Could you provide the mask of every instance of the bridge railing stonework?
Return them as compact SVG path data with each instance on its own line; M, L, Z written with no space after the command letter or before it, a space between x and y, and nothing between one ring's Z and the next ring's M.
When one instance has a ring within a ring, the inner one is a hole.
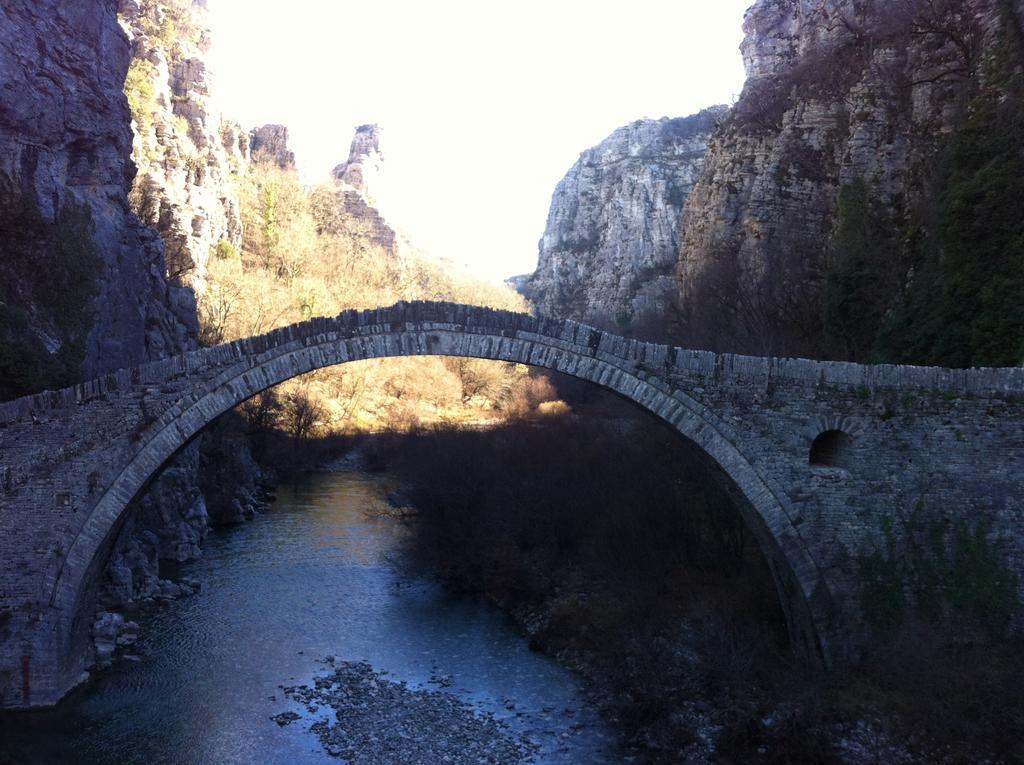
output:
M330 332L351 336L378 333L399 323L436 323L439 327L458 325L492 334L498 326L507 333L561 339L569 347L590 347L599 358L635 363L652 371L704 377L711 381L763 379L767 385L774 380L875 390L907 389L967 396L1024 396L1024 367L958 369L886 364L874 365L795 358L770 358L699 351L629 339L569 320L557 320L476 306L438 302L408 302L387 308L344 312L335 317L320 317L248 338L125 369L57 391L48 391L0 403L0 422L11 422L36 412L72 406L140 384L159 383L188 374L191 370L219 366L245 357Z
M0 405L0 554L8 564L0 576L0 703L11 706L53 702L81 677L88 658L88 608L111 541L131 500L169 457L218 415L263 389L313 369L363 359L405 355L458 355L518 362L560 371L609 388L663 419L706 455L709 468L730 492L758 540L776 580L796 650L825 666L849 656L861 627L856 559L876 542L881 522L926 497L947 512L984 515L998 534L1008 539L1007 554L1018 570L1024 570L1024 369L951 370L722 355L639 342L571 322L448 303L403 303L391 307L310 320L254 337L117 372L61 391L43 393ZM812 466L808 457L815 437L831 429L849 435L850 457L842 469ZM24 694L24 657L30 657L32 696Z

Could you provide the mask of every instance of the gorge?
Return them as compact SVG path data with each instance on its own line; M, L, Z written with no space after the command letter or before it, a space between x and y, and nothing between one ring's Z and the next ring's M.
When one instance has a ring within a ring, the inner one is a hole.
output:
M130 706L187 734L186 761L256 760L267 745L283 760L405 762L443 751L457 762L729 762L1016 761L1024 717L1018 693L1024 554L1021 466L1024 461L1024 222L1016 210L1024 193L1024 4L1018 0L755 0L744 18L745 87L734 103L683 117L633 120L581 155L554 190L535 272L498 286L416 246L395 217L386 130L374 122L338 128L337 157L315 183L299 174L290 125L243 126L224 113L207 59L212 41L203 0L12 1L0 8L0 683L0 707L51 706L87 678L54 712L3 713L0 763L82 758L153 762L173 756L169 739L148 740L123 717ZM165 699L183 687L209 715L203 724ZM455 123L438 163L464 161ZM218 739L218 682L233 696ZM362 718L356 708L392 709Z

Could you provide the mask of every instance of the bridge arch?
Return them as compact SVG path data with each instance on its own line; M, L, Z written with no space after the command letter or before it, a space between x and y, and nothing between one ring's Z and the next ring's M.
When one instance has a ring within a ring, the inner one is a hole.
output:
M601 333L571 324L572 338L566 340L563 323L547 323L563 331L550 332L543 321L525 316L542 331L524 332L505 326L509 313L479 311L473 322L388 322L358 326L355 332L321 331L292 340L295 331L231 344L238 360L199 388L185 392L171 408L137 434L132 455L92 509L56 575L50 602L63 621L57 631L64 644L57 653L70 656L69 672L77 663L72 647L83 642L71 633L88 629L88 624L74 624L89 582L97 578L105 546L110 544L131 500L176 452L220 415L259 392L307 372L365 359L393 356L446 355L501 360L559 372L597 384L627 398L668 423L697 446L720 475L758 541L772 570L795 649L814 665L828 667L835 657L827 638L834 605L813 558L787 514L784 497L739 449L736 436L721 420L691 396L640 370L626 358L600 350ZM500 321L479 321L489 316Z
M700 449L735 501L759 544L773 574L795 651L814 666L829 668L839 653L830 639L837 629L836 606L821 570L792 520L787 496L743 449L742 440L730 426L699 401L700 388L686 393L651 372L661 366L667 369L675 349L635 342L572 323L454 304L399 304L391 308L315 320L122 373L108 384L116 387L128 380L134 390L163 379L168 403L158 416L146 418L134 433L120 438L117 475L101 492L71 540L62 562L48 574L50 646L58 661L58 698L83 675L89 620L76 618L88 601L89 588L98 580L106 555L130 503L162 466L215 418L263 390L316 369L367 359L401 356L457 356L520 363L567 374L611 390L663 420ZM76 397L102 396L103 385L78 386Z

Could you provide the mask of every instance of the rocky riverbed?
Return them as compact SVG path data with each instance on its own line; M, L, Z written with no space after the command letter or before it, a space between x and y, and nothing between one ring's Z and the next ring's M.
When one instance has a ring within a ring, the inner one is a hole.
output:
M365 662L338 662L328 656L329 671L309 685L283 687L285 696L302 705L315 720L310 728L318 737L327 752L351 765L434 765L441 762L456 765L478 765L482 763L505 765L533 762L541 747L523 734L514 731L492 713L474 706L445 690L412 687L404 681L394 681ZM303 717L287 710L273 717L279 725L286 725ZM447 678L435 676L432 682L444 688Z

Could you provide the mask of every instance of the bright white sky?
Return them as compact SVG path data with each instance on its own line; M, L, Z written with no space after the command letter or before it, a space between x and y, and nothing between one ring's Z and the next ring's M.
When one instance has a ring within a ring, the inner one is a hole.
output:
M497 279L533 270L553 188L581 153L620 126L642 117L685 116L715 103L730 103L742 88L743 72L739 50L743 13L753 0L519 0L502 3L485 0L287 0L208 0L214 45L210 55L217 96L227 116L251 127L270 122L286 123L301 172L308 182L318 181L346 157L354 126L371 121L381 125L393 219L421 249L467 264L474 272Z

